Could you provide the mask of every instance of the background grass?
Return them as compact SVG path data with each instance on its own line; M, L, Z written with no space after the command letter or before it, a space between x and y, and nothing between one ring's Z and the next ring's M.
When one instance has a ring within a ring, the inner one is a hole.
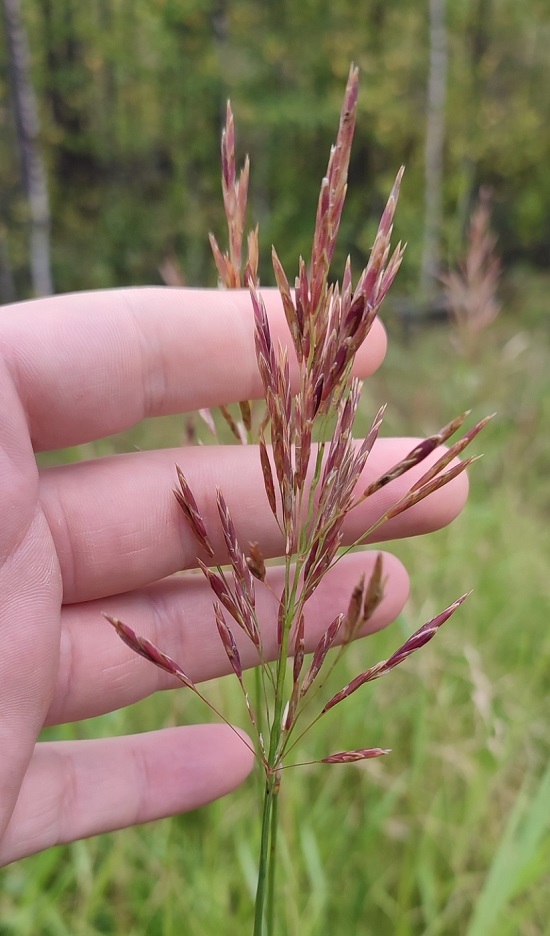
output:
M380 402L388 401L386 433L427 434L463 408L472 407L476 419L496 409L499 414L475 445L487 454L471 471L471 496L466 511L451 527L429 537L393 544L412 572L413 591L406 611L389 630L352 647L326 692L397 646L401 639L468 588L473 596L432 644L394 674L354 695L300 744L299 760L347 747L379 745L393 749L391 757L364 765L307 767L287 775L282 801L280 933L307 936L351 933L372 936L444 936L539 936L550 933L550 798L548 690L550 679L550 544L549 413L550 404L549 331L539 316L549 282L520 279L510 285L505 314L466 360L456 352L447 326L415 334L406 344L388 312L392 340L385 368L369 383L365 396L365 422ZM206 936L249 932L258 839L258 775L234 795L199 812L49 851L6 868L0 879L0 933L5 936L90 936L97 933ZM162 694L108 717L54 730L61 737L84 737L148 729L209 718L193 697L184 692ZM181 438L181 420L165 420L104 443L102 451L171 444ZM235 720L246 725L236 685L230 679L209 685L210 696ZM71 459L98 453L89 449L65 453Z

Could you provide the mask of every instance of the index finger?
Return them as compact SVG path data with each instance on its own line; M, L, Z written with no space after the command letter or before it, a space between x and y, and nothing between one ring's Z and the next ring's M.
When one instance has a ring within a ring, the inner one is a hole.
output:
M35 450L46 450L79 444L127 429L146 417L173 414L262 396L262 388L254 351L254 317L248 290L231 291L150 287L63 295L6 307L0 312L0 347L24 405ZM367 376L378 367L384 356L386 344L383 327L377 322L356 358L356 375ZM263 290L274 341L291 344L279 294L276 290ZM291 373L298 371L291 354Z

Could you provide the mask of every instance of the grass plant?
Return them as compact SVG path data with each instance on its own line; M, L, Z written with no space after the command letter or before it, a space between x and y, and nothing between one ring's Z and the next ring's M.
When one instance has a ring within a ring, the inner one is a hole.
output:
M456 460L488 421L481 420L420 475L351 546L344 547L343 524L349 514L370 497L423 462L460 430L468 413L459 416L416 445L401 460L365 488L360 479L382 425L384 407L380 407L361 442L353 438L363 383L351 376L355 355L368 335L401 264L403 247L390 248L394 217L403 171L399 170L380 222L367 265L354 284L349 256L339 285L328 279L347 190L347 178L357 110L358 70L351 66L337 136L321 186L309 265L300 257L293 292L274 247L272 251L273 268L298 365L298 389L291 388L289 350L273 344L267 312L258 285L258 227L248 234L246 260L243 249L249 175L248 157L239 176L236 169L234 121L229 104L221 148L223 201L228 224L229 250L223 254L214 236L209 237L222 287L249 289L254 318L256 355L266 408L255 434L251 403L241 400L237 417L225 406L221 413L234 436L241 442L257 442L266 496L284 543L284 586L273 589L259 543L241 544L222 490L215 493L229 570L216 558L209 531L183 471L176 465L178 487L173 491L198 548L197 562L211 588L216 626L229 662L241 688L254 738L254 753L265 775L254 917L253 936L276 936L279 901L276 878L279 855L279 802L283 773L288 767L358 763L391 753L381 746L343 748L311 761L296 762L295 747L314 725L368 683L385 676L432 639L468 596L463 595L408 637L390 655L364 669L311 708L311 697L323 690L338 660L367 624L384 596L383 558L378 555L368 582L363 575L349 596L349 604L335 617L317 644L309 665L305 660L305 607L323 578L350 549L365 543L382 525L410 508L463 472L475 459ZM123 641L137 653L176 678L226 722L226 716L192 681L179 664L120 619L105 615ZM277 651L274 663L268 655L256 603L256 588L266 587L275 598L277 610ZM252 645L255 658L254 693L250 693L234 631L237 626ZM215 432L212 413L202 411L204 422ZM329 651L339 646L338 652L329 663Z

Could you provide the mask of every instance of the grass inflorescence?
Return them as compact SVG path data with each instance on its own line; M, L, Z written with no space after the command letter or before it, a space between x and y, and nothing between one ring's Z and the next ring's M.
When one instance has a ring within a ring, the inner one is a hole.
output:
M238 417L223 407L223 416L236 439L257 442L266 495L284 544L284 585L277 595L277 656L272 661L264 645L264 632L257 608L256 589L269 587L260 543L242 544L222 489L215 492L226 555L224 562L216 562L211 535L183 471L177 466L176 500L197 544L197 562L212 590L215 623L230 666L242 690L254 737L255 753L265 777L254 927L255 936L275 931L278 805L283 769L293 765L292 752L309 728L367 683L386 675L429 641L465 600L465 594L434 616L388 656L345 682L343 687L322 696L335 662L328 652L338 646L340 657L375 611L384 594L384 569L379 556L369 581L362 577L349 597L349 605L329 623L307 666L305 656L305 607L325 575L335 567L344 553L368 540L381 525L423 500L465 470L473 459L455 460L486 424L484 419L461 437L353 543L344 543L344 521L358 505L421 463L460 430L468 414L461 415L412 448L407 456L365 488L360 479L379 434L385 410L379 408L361 442L353 434L363 386L352 374L355 356L369 333L402 262L403 246L391 247L392 230L403 170L398 172L381 219L368 263L354 281L349 257L339 283L330 280L330 271L346 194L349 161L357 111L358 71L352 66L344 97L338 132L321 185L310 260L299 259L293 288L274 248L272 255L274 272L289 330L290 348L274 344L258 278L258 227L248 234L246 260L243 249L249 172L248 158L240 174L236 172L234 122L229 105L222 141L222 185L230 248L224 254L213 236L211 242L221 286L250 289L257 364L263 388L264 410L259 416L248 401L240 401ZM122 639L135 651L176 678L203 701L204 696L178 663L118 619L108 617ZM315 759L324 764L343 764L371 760L390 752L376 745L325 753ZM235 627L253 645L257 670L254 693L247 688ZM298 363L298 386L291 385L289 355L293 353ZM202 416L212 426L210 413Z

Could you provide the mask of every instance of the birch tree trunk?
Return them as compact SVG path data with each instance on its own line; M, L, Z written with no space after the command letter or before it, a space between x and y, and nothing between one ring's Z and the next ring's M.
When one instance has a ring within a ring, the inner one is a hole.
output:
M13 303L16 299L16 295L15 286L10 263L7 239L7 233L1 221L0 222L0 304Z
M424 241L421 267L420 286L422 294L428 294L434 290L440 270L440 250L442 219L443 156L445 133L445 109L447 74L447 41L445 17L445 0L429 0L429 33L430 49L425 150L425 200Z
M3 0L3 5L11 83L11 90L20 155L21 169L25 193L28 200L30 220L30 243L29 247L32 284L35 295L50 295L53 291L50 255L50 212L46 173L39 138L40 127L37 104L31 79L29 49L23 20L20 0Z

